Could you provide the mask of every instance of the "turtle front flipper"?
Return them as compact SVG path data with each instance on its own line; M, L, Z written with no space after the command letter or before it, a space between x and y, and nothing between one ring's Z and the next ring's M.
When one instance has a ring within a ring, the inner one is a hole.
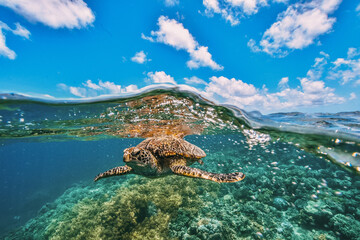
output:
M132 170L132 168L126 165L124 166L116 167L105 172L99 174L95 177L94 182L95 182L100 179L103 178L119 175L122 175L130 173Z
M220 183L224 183L226 182L228 183L240 181L244 179L245 175L244 174L240 172L236 172L227 174L220 174L207 172L199 169L181 165L175 165L170 167L173 173L180 175L189 177L200 178L209 180Z

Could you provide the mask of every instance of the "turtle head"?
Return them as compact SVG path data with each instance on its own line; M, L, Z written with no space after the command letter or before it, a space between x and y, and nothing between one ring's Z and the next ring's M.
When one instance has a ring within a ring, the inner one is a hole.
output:
M157 160L156 159L151 152L145 149L137 147L132 147L124 150L123 161L129 166L135 170L135 172L141 173L148 171L156 169Z

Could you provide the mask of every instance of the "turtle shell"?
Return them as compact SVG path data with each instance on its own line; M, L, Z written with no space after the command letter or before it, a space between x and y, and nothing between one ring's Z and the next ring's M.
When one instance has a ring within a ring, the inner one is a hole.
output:
M198 147L190 143L183 139L171 136L163 136L159 137L154 137L148 138L141 142L137 147L149 150L156 157L163 157L180 156L195 159L199 159L205 157L206 155L204 151Z

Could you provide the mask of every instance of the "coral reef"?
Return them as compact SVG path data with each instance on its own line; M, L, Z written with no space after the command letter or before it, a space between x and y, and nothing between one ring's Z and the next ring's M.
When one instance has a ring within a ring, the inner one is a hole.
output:
M173 176L158 179L149 179L142 177L131 177L124 185L116 184L116 178L103 181L99 189L92 189L93 186L83 188L79 186L69 190L55 202L55 209L47 205L41 209L38 217L28 222L23 228L24 232L16 232L22 238L49 239L167 239L170 221L181 212L190 216L194 215L203 204L201 193L205 192L216 195L220 186L217 183ZM112 197L107 193L114 191Z
M253 145L251 150L247 148L245 136L240 135L208 136L204 138L192 138L194 142L208 153L204 166L195 166L214 172L222 172L243 171L246 175L245 181L229 184L219 184L205 180L171 176L155 179L133 176L109 178L95 183L84 183L67 190L63 195L54 202L46 205L39 211L39 215L17 231L8 235L5 239L186 239L190 240L249 239L360 239L360 177L347 172L337 166L302 151L291 144L276 142L267 144Z

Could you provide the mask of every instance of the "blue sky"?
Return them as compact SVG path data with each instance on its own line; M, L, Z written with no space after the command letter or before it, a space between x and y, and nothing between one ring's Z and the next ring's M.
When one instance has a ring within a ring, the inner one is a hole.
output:
M211 0L197 1L183 0L125 1L39 0L35 1L19 0L0 0L0 92L15 92L51 98L78 98L93 97L106 94L121 95L137 92L157 84L173 84L199 93L205 97L219 102L235 105L247 110L259 110L264 113L283 111L332 112L360 110L360 2L347 0L310 0L306 1L276 0Z

